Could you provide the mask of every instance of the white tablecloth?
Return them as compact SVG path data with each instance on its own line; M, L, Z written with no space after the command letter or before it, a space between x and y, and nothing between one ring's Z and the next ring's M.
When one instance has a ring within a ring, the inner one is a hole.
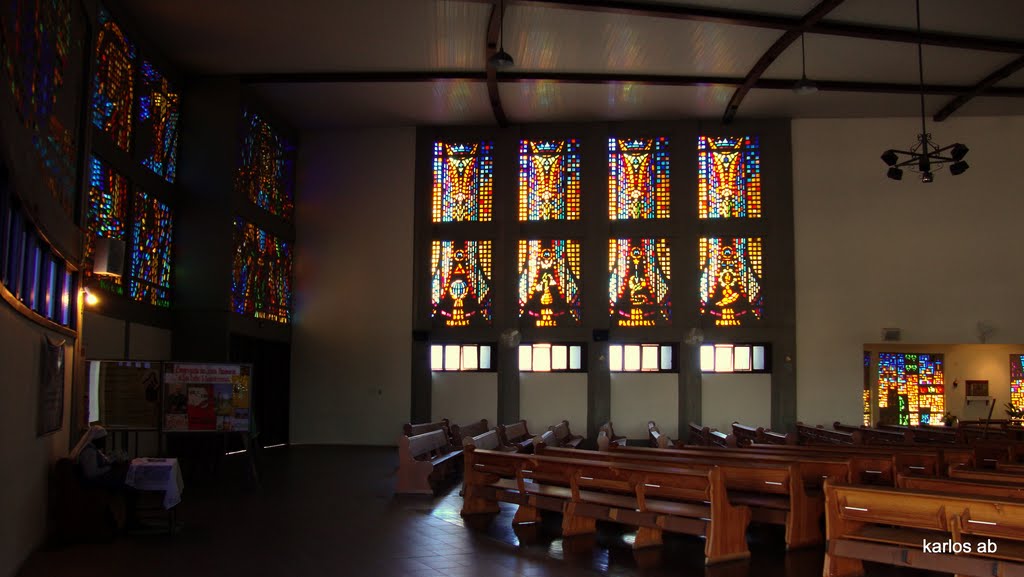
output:
M141 491L164 491L163 505L165 509L170 509L180 503L184 485L178 461L174 458L137 458L132 460L126 478L125 483L129 486Z

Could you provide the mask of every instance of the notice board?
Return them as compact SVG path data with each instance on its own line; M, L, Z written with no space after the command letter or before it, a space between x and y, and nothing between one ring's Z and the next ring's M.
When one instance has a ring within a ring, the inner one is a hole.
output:
M163 364L164 386L164 432L250 431L251 387L252 366L247 364L173 363Z

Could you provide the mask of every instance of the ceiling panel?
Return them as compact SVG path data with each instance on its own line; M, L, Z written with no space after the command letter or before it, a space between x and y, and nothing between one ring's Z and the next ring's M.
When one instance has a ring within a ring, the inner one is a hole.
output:
M375 0L368 2L321 0L216 0L159 0L129 3L127 8L143 33L175 61L189 69L208 74L429 69L482 69L484 65L485 33L490 7L483 3L455 1Z
M917 44L886 42L844 37L807 34L805 38L807 76L812 79L884 82L917 84L919 77ZM927 84L973 85L993 71L1018 57L1012 54L966 50L932 46L923 46L924 77ZM764 78L799 78L801 73L801 54L799 40L786 50L766 72Z
M546 122L602 119L611 120L659 119L689 117L715 118L721 115L732 94L732 88L718 86L696 87L679 87L640 85L631 83L616 83L603 85L562 83L542 81L503 84L500 89L503 106L511 122Z
M842 92L820 92L803 95L784 90L751 90L740 109L739 117L839 118L846 117L920 117L920 98L916 95L879 94ZM990 98L981 98L970 101L956 116L1024 115L1024 99ZM929 96L924 100L928 127L941 126L941 123L934 123L931 118L934 113L942 108L952 97ZM913 140L914 135L909 135L909 139Z
M535 71L566 70L576 72L602 72L625 71L641 73L730 76L744 75L766 49L781 35L780 31L631 15L540 7L533 5L513 5L506 8L505 32L507 37L504 48L514 57L518 70Z
M1024 2L1017 0L928 0L921 3L921 22L923 30L968 35L1010 38L1024 40ZM880 25L886 27L916 29L915 4L912 0L847 0L828 15L826 21Z
M709 8L757 13L769 13L797 17L803 16L811 10L818 4L818 0L791 0L770 2L770 10L766 10L766 2L762 0L671 0L663 3L690 6L697 6Z
M1019 70L1004 80L996 84L996 86L1003 87L1009 87L1024 88L1024 70Z
M365 83L269 85L253 87L257 93L298 128L357 126L402 126L423 125L494 124L494 118L489 102L485 83L464 81L437 81L421 83Z

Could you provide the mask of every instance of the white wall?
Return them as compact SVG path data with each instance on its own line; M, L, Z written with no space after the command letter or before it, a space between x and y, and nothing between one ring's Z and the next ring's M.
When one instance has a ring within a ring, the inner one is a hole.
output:
M744 424L769 428L771 421L771 375L766 373L744 374L703 374L702 379L702 425L717 429L723 432L731 433L731 423L737 421Z
M901 327L905 343L978 343L976 323L987 320L996 328L988 343L1024 343L1024 307L1018 306L1024 273L1020 263L1020 243L1013 240L1024 213L1024 179L1020 179L1020 143L1024 136L1024 117L955 118L928 126L936 141L943 144L962 142L968 146L970 170L956 177L942 170L929 185L919 182L909 170L899 182L887 179L880 155L885 149L910 147L919 130L918 119L813 119L792 121L796 257L798 419L811 423L860 422L864 343L879 341L882 327Z
M37 437L38 405L44 334L56 341L67 337L49 332L18 314L4 302L0 302L0 416L0 489L0 575L14 575L21 563L43 540L46 532L49 474L51 464L68 452L72 404L71 387L75 361L72 342L68 339L65 349L65 384L63 428L59 431L44 437Z
M570 429L573 434L586 436L587 430L587 373L565 373L559 374L522 372L520 376L520 416L527 421L529 431L534 434L539 434L564 419L569 421Z
M487 420L490 427L497 426L498 381L496 372L465 373L451 372L434 372L432 374L431 421L437 421L443 418L448 418L450 423L462 425L478 422L482 418Z
M86 311L83 315L82 332L85 359L110 360L128 359L161 361L171 360L172 340L172 330L134 323ZM128 335L128 343L125 342L126 331Z
M611 404L611 418L616 435L623 435L630 439L648 439L647 423L652 420L657 424L660 431L673 439L678 439L678 405L679 375L673 373L651 374L624 373L614 372L610 374Z
M339 443L391 445L409 418L411 398L411 340L415 131L409 128L304 133L299 151L296 215L298 237L295 245L296 305L292 347L291 440L295 443Z

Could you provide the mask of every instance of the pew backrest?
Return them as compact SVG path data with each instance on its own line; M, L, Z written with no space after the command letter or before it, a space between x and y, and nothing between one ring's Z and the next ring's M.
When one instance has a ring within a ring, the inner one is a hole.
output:
M499 426L499 432L502 436L505 444L521 444L525 442L531 442L532 436L528 430L526 420L521 420L511 424Z
M483 419L465 425L451 424L451 435L456 446L462 446L463 440L467 437L473 437L484 433L490 430L487 419Z
M448 419L442 419L436 422L411 424L410 422L403 425L403 433L408 437L414 436L430 432L436 430L442 430L447 437L449 434L449 423Z

